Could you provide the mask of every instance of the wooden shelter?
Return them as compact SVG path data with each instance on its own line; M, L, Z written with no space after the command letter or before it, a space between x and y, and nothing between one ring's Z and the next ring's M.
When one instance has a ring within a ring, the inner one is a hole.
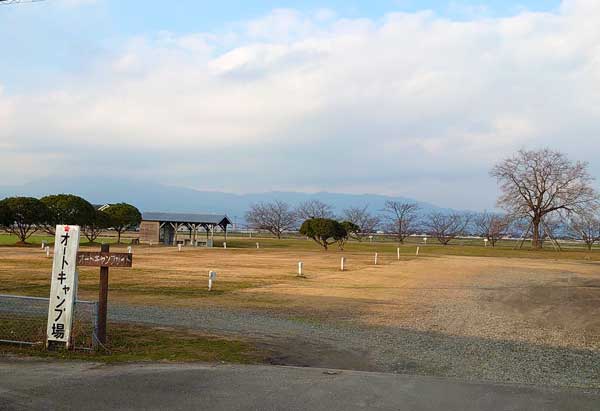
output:
M145 212L142 215L142 221L140 225L140 243L164 244L166 245L189 244L194 246L205 245L212 248L215 230L219 228L223 231L225 240L227 240L227 226L232 224L226 215L185 213ZM206 232L205 241L199 234L200 229Z

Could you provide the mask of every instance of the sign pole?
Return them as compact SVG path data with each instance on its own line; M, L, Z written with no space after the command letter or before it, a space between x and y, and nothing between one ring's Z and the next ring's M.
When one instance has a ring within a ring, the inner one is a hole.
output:
M100 269L99 295L98 318L98 339L101 344L106 344L107 318L107 310L108 288L109 267L105 266L101 266ZM110 244L101 244L101 252L106 253L110 251Z

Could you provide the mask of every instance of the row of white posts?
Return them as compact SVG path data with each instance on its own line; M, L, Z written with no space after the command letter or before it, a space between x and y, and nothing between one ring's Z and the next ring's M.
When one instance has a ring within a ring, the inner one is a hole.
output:
M183 248L183 246L182 244L178 244L178 251L181 252ZM227 249L227 243L225 242L223 242L223 248L226 249ZM257 241L256 246L257 247L255 248L260 249L260 245Z
M304 268L304 266L302 261L298 261L298 276L304 276L303 266ZM341 257L340 265L340 269L341 271L345 271L346 267L346 257ZM378 253L376 252L374 256L374 265L378 265L379 257ZM400 260L400 248L397 248L397 259ZM418 256L420 251L420 247L417 247L416 254Z

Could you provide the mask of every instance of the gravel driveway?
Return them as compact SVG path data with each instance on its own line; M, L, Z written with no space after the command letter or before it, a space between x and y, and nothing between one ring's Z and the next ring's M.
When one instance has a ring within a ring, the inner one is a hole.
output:
M432 332L418 332L413 330L390 327L368 327L351 323L336 324L298 320L268 313L243 310L234 311L217 308L203 309L176 309L152 306L111 305L109 314L112 321L127 322L179 327L220 335L238 336L252 340L273 353L272 362L276 364L321 367L454 377L462 379L560 386L600 388L600 353L595 351L560 348L525 343L453 336Z

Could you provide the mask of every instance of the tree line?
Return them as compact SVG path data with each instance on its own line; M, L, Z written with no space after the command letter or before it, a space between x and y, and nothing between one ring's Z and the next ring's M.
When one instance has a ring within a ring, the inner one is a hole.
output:
M68 224L81 226L84 234L90 242L94 242L104 229L114 229L118 236L118 244L123 232L139 225L141 221L141 213L135 206L125 203L112 204L104 210L97 209L86 200L78 196L67 194L59 194L46 196L39 199L32 197L9 197L0 201L0 227L17 236L21 243L25 243L37 230L42 230L50 235L54 235L56 225Z
M352 237L360 241L366 236L381 230L394 236L399 243L403 243L408 236L421 233L434 237L441 244L446 245L459 236L471 235L485 238L493 248L504 237L531 237L533 248L542 248L544 240L560 237L569 237L584 241L590 251L600 240L600 199L592 184L594 180L589 174L587 163L571 161L562 153L547 149L529 151L523 150L497 164L489 173L498 180L501 192L497 203L502 212L484 212L480 213L433 211L423 216L419 204L413 202L387 201L383 209L376 212L370 211L368 205L347 208L337 217L332 206L318 200L308 200L294 207L282 201L264 202L252 205L245 217L250 228L268 231L279 239L285 231L296 231L300 226L300 233L313 239L325 248L333 242L342 243ZM347 232L342 231L345 223Z

